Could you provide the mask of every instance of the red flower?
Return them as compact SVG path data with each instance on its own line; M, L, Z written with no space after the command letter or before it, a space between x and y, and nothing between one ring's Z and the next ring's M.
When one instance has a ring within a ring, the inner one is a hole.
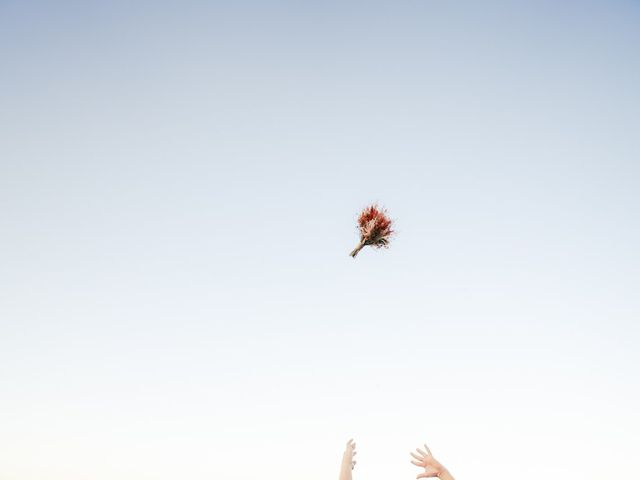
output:
M385 209L379 208L375 203L363 209L358 218L358 228L361 236L360 243L350 254L354 258L363 247L369 245L377 248L388 247L390 238L394 232L391 228L392 224L392 220L388 217Z

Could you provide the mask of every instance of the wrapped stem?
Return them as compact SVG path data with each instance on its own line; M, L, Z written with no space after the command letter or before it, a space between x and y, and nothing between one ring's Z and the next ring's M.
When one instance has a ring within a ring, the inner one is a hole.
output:
M351 257L355 258L362 248L364 248L365 244L364 241L360 241L358 245L356 247L350 254Z

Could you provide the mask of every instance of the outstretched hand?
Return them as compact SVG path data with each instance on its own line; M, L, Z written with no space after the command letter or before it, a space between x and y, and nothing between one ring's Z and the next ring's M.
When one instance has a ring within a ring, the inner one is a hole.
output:
M342 462L343 467L349 467L352 471L357 463L354 459L357 452L355 451L356 445L353 439L350 439L346 445L345 451L343 455L343 464Z
M424 472L417 475L416 479L438 477L447 480L453 480L453 478L444 466L434 458L426 444L424 446L425 450L418 448L416 449L416 453L411 452L410 455L415 459L410 461L415 465L424 468Z
M352 480L352 470L354 469L356 462L354 459L356 453L355 449L356 445L352 438L347 442L345 450L343 454L340 471L339 480Z

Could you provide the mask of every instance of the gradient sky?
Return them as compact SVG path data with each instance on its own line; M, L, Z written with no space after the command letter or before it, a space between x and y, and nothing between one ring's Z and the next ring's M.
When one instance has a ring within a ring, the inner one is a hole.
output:
M458 479L625 478L640 469L640 249L640 4L634 1L448 2L427 0L384 2L40 2L4 0L0 6L0 480L336 479L344 441L355 436L360 450L354 480L412 480L419 471L409 463L408 452L425 441ZM397 221L398 234L389 251L364 250L355 261L347 256L358 240L354 221L358 209L377 199Z

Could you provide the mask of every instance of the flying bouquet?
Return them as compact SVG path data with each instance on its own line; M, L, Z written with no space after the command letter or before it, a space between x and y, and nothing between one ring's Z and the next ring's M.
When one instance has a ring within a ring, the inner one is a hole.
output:
M394 232L391 228L392 224L392 220L388 217L385 209L379 208L375 203L365 208L360 214L357 221L360 234L360 242L350 254L354 259L361 249L369 245L377 248L388 247L390 239Z

